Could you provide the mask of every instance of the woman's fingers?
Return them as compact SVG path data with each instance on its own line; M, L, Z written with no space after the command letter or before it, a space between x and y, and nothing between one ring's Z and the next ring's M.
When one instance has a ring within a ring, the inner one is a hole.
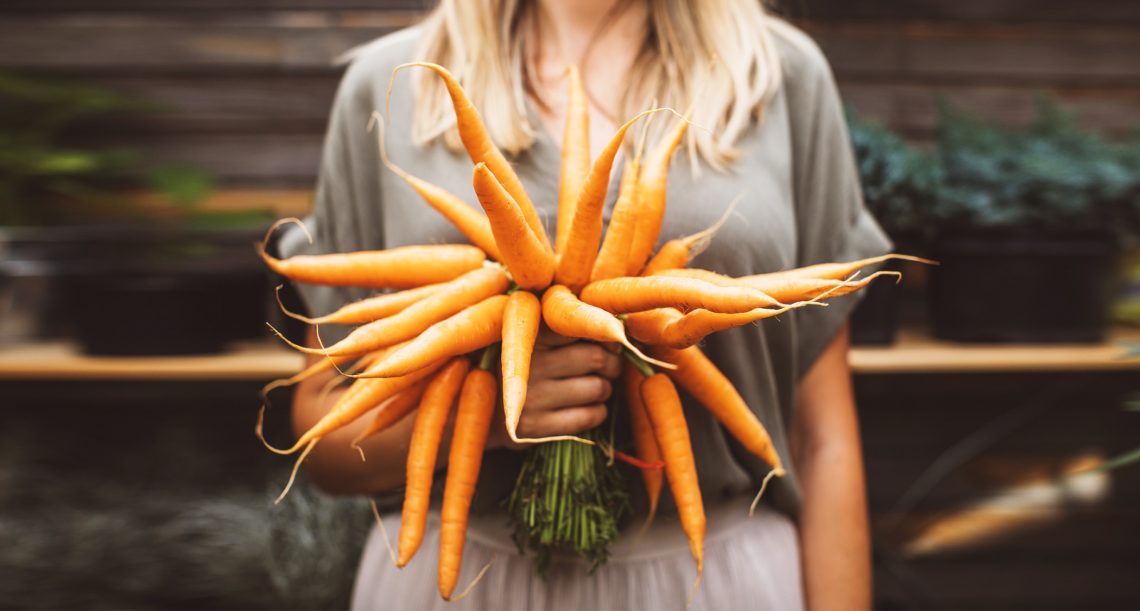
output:
M538 380L547 379L568 378L592 374L614 379L621 373L621 357L608 351L600 345L587 342L576 342L563 347L542 351L536 351L532 356L531 376L532 384Z
M609 380L598 376L582 376L578 377L542 381L529 387L524 413L532 413L562 408L602 403L608 399L612 391L612 385Z
M600 425L606 419L606 407L602 404L592 404L573 407L541 411L524 411L518 425L518 432L521 437L542 437L556 435L575 434Z

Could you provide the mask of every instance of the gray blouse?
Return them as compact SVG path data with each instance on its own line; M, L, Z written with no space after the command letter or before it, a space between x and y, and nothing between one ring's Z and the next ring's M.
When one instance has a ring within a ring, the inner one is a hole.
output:
M687 154L679 150L670 175L662 241L698 231L716 222L732 199L742 194L736 217L726 224L692 265L736 276L775 271L827 261L844 261L886 253L890 244L864 207L840 102L832 74L820 50L803 33L786 26L774 30L786 80L760 120L737 143L743 154L725 174L704 168L694 177ZM296 230L285 235L282 244L283 255L343 252L409 245L465 241L462 236L395 175L380 166L375 136L365 130L372 110L383 110L388 79L395 65L412 60L419 31L413 27L379 39L357 53L340 86L329 122L313 211L307 221L316 241L310 246ZM800 495L795 470L789 458L788 435L797 384L844 322L858 297L836 298L829 307L804 309L753 325L715 334L706 340L702 348L729 377L769 431L790 473L776 484L767 501L795 517ZM700 406L688 401L685 406L705 504L724 498L754 494L769 466L747 452ZM465 154L451 152L440 142L421 149L411 143L410 128L414 102L409 77L401 75L393 91L386 144L392 160L413 174L440 185L476 204L470 185L472 164ZM555 220L559 175L559 150L541 130L537 142L512 162L550 230ZM475 507L490 512L513 484L520 453L503 450L487 453ZM324 314L349 301L367 296L364 291L300 285L300 293L311 313ZM607 204L607 220L617 193L617 180L612 183ZM670 499L662 498L662 511L671 511Z

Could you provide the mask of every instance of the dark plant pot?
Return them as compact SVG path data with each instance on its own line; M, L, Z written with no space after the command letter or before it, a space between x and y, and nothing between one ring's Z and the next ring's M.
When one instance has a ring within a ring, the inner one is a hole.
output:
M1074 236L995 236L957 237L940 240L936 245L934 255L942 264L932 270L930 307L934 335L941 339L966 342L1046 343L1051 342L1097 342L1103 340L1107 326L1109 304L1118 270L1118 246L1111 237L1102 235Z
M86 353L102 355L143 355L211 353L219 350L228 342L263 335L269 294L268 277L251 244L261 235L259 230L209 232L152 227L93 227L38 230L35 242L43 256L42 267L52 278L48 298ZM30 248L25 247L25 258L30 258Z
M889 279L884 279L872 283L863 290L863 297L852 313L850 323L850 344L855 345L889 345L894 342L899 325L899 304L901 287ZM883 269L896 269L895 265L888 265Z

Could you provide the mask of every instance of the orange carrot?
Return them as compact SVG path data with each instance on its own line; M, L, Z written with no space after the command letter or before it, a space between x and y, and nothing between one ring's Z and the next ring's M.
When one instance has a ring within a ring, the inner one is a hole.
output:
M638 275L655 248L661 229L665 213L668 169L673 154L687 130L688 122L685 118L678 122L672 130L667 133L642 166L638 182L638 208L637 221L626 270L628 276Z
M640 160L634 158L626 161L623 171L618 196L600 249L590 276L590 281L619 277L625 275L626 261L636 221L636 183Z
M410 174L391 161L387 156L384 138L383 118L374 110L368 126L369 131L376 125L379 152L382 163L391 171L401 178L431 206L448 220L473 244L481 249L494 260L501 260L488 219L473 207L463 200L445 189Z
M657 356L678 366L667 374L708 410L750 452L769 463L779 474L783 473L782 463L766 430L727 377L696 347L677 350L661 347L653 347L652 352Z
M268 449L279 454L293 454L299 450L303 450L297 459L285 488L277 499L278 504L290 490L300 466L315 446L324 436L349 424L397 393L411 386L435 372L444 362L439 361L404 376L369 380L357 380L338 399L331 409L315 424L311 427L288 449L275 448L266 443L262 434L262 424L260 416L255 431L258 437Z
M682 318L684 314L673 308L659 308L627 314L625 320L626 329L629 336L643 343L654 345L668 345L668 339L666 331L670 324Z
M293 318L309 324L360 324L372 322L393 315L439 291L445 284L439 283L392 293L386 293L363 299L348 304L329 314L311 318L288 311L280 301L278 288L278 303L282 312Z
M641 383L641 397L648 413L665 466L665 473L672 491L682 527L689 541L692 554L696 562L698 581L703 570L703 551L706 522L688 428L684 416L680 399L669 377L659 372Z
M701 231L684 237L667 241L650 260L642 271L642 275L651 275L660 270L686 267L690 261L702 252L707 247L713 236L727 221L740 199L738 196L729 206L721 217L711 226Z
M397 567L403 567L411 560L422 542L426 523L433 477L436 468L438 452L451 409L470 368L468 358L453 358L429 383L420 402L410 442L406 466L406 486L398 545L399 553Z
M336 366L348 361L354 357L337 357L333 359L322 359L308 366L300 372L290 377L273 381L267 384L261 389L260 394L263 400L267 397L268 393L275 389L290 386L311 378L316 375L332 369Z
M600 342L611 342L620 344L641 358L663 367L671 366L645 355L627 339L621 320L604 310L582 302L566 286L556 285L548 289L542 299L542 309L543 319L553 332L568 337L587 339Z
M409 67L422 67L432 70L442 78L452 101L456 117L459 136L473 163L484 163L501 183L518 205L530 229L547 251L551 251L549 240L538 213L513 168L493 142L480 115L455 77L446 69L436 64L421 62L414 62L400 65L393 71L388 90L389 97L395 77L399 71Z
M356 436L350 445L361 453L362 460L364 457L364 453L359 444L369 438L382 432L408 415L419 403L429 383L428 380L422 380L414 385L398 393L380 405L374 418L367 427ZM437 372L436 377L440 376Z
M368 378L383 378L406 375L432 363L479 349L501 340L502 334L503 313L508 297L504 295L496 295L464 309L450 318L434 324L404 346L393 351L357 377Z
M450 450L441 514L438 574L440 595L446 600L450 600L454 591L460 570L471 501L474 494L496 401L497 385L495 376L483 368L475 368L468 373L461 392Z
M858 280L839 280L790 276L768 276L764 275L744 277L740 281L763 291L779 301L788 302L811 300L825 296L829 298L842 296L864 288L878 277L888 277L901 278L901 273L896 271L880 271Z
M538 298L531 292L520 290L510 294L503 316L501 367L503 390L503 403L506 428L511 439L517 441L517 426L525 403L532 355L541 320L541 308Z
M582 301L614 313L638 312L657 308L674 307L684 310L703 308L716 312L731 313L745 312L762 307L780 305L759 290L744 286L720 286L701 280L690 278L653 276L649 277L626 277L603 280L589 284L579 293Z
M524 289L542 289L549 285L554 274L554 256L531 232L511 195L507 192L485 164L480 163L475 166L473 173L473 188L488 217L503 262L510 271L516 283Z
M273 271L294 281L317 284L381 289L390 288L412 288L446 281L481 266L486 257L483 251L471 245L427 245L407 246L378 251L366 251L321 255L300 255L278 260L266 253L264 241L259 248L259 255ZM283 219L274 224L269 233L284 222L301 223L298 219Z
M601 240L604 208L613 162L629 128L638 120L652 113L669 109L652 109L638 114L620 127L595 161L577 199L566 243L560 253L555 279L557 283L565 285L576 292L589 281Z
M495 266L479 268L445 284L443 289L396 314L358 327L342 340L330 347L312 348L298 345L278 334L288 344L304 353L331 356L356 355L375 350L414 338L431 326L452 316L466 308L487 298L504 292L509 284L505 271Z
M712 333L748 324L776 316L798 307L799 304L776 309L760 308L743 313L728 314L711 312L703 309L692 310L678 319L671 322L665 327L661 344L674 348L685 348L695 345Z
M563 136L559 194L555 246L557 252L563 252L567 240L576 202L590 169L589 120L589 105L577 67L571 64L568 68L568 95L566 111L566 119Z
M899 260L910 261L932 265L939 265L936 261L908 255L892 253L876 257L841 263L824 263L766 274L762 274L741 278L741 280L750 281L755 279L790 278L808 278L842 280L864 267L890 260Z
M641 396L641 385L646 378L633 364L626 361L623 372L623 383L629 415L632 435L638 459L646 463L660 463L662 459L653 428ZM646 521L650 523L655 515L663 483L664 475L660 469L640 469L646 489L649 502L649 513Z

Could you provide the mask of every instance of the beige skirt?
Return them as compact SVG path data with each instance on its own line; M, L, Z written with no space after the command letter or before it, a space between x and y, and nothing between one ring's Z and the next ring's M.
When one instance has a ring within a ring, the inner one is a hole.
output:
M555 557L544 579L535 574L530 558L519 554L500 515L471 521L456 593L460 592L492 559L494 563L466 598L449 604L440 598L437 587L437 559L439 539L439 516L434 511L429 518L424 541L415 558L403 570L393 566L379 529L374 527L363 553L352 598L352 609L433 610L485 610L684 609L696 572L687 542L676 519L658 518L642 537L636 537L639 525L622 534L610 560L591 575L588 564L574 557ZM748 499L707 508L708 534L706 538L704 575L695 595L692 609L802 609L804 604L797 532L794 524L785 516L763 508L750 519L747 514ZM387 515L383 524L393 538L399 530L399 515Z

